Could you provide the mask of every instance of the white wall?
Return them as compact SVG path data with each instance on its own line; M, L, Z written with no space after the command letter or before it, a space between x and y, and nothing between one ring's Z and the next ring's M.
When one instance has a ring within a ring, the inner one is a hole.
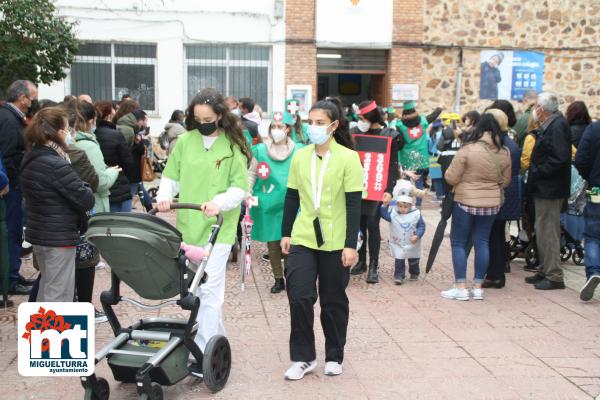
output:
M157 47L157 68L156 73L158 102L156 114L149 117L152 132L158 135L174 109L185 109L187 97L185 92L184 44L205 42L272 44L271 102L270 109L282 107L285 100L285 26L283 18L278 18L274 15L275 3L282 0L223 0L219 1L195 0L57 0L55 3L60 14L77 23L77 35L80 40L144 43L155 43ZM59 102L70 91L69 78L65 81L56 82L51 85L41 85L39 98L48 98Z

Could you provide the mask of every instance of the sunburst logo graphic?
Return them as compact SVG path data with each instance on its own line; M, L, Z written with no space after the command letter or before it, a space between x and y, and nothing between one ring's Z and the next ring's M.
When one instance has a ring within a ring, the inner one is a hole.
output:
M31 320L25 327L25 333L23 333L22 338L27 339L31 344L31 331L36 330L42 332L48 330L53 330L61 332L71 328L71 324L65 322L64 317L56 314L52 309L47 311L42 307L40 307L37 313L31 316ZM42 351L48 351L49 349L50 343L48 339L44 339L42 342ZM61 344L64 344L64 340Z

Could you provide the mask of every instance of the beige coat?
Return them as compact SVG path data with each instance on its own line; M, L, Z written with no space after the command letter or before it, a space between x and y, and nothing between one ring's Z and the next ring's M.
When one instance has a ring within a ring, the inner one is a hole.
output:
M485 133L480 140L487 143L492 153L496 155L499 162L502 176L502 189L499 188L499 178L496 164L491 156L486 150L483 144L478 142L464 145L457 153L445 174L445 178L449 185L454 187L455 201L471 207L493 207L501 205L501 190L509 186L511 179L511 162L509 150L504 147L499 152L491 140L491 134Z

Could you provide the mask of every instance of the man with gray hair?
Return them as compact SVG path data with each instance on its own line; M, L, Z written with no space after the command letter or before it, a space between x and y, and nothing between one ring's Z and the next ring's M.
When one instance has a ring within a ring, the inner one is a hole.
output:
M544 92L540 94L532 113L533 118L539 122L541 126L531 157L528 182L530 192L534 199L535 215L535 228L539 262L539 271L533 276L526 278L526 282L534 284L536 289L544 290L565 289L560 257L560 213L565 205L570 193L571 165L571 148L569 123L559 110L559 103L558 96L553 93Z
M25 118L27 113L37 102L37 88L31 81L19 80L12 83L6 90L7 102L0 110L0 155L5 166L9 180L9 191L4 197L6 204L6 211L8 234L8 245L10 270L9 281L9 293L14 294L29 294L29 287L34 282L20 275L21 260L20 260L23 237L23 221L22 198L19 182L20 174L20 167L25 148L24 139Z

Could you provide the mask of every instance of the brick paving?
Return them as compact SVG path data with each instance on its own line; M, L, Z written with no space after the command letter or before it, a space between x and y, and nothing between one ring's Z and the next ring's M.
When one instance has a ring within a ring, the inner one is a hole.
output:
M284 382L283 374L288 365L289 313L285 294L272 295L269 291L272 281L269 266L258 257L267 250L263 244L255 245L253 272L244 291L240 290L238 264L230 264L224 313L233 355L232 373L227 388L214 396L202 383L190 378L165 390L165 399L279 399L284 398L369 399L593 399L600 395L600 303L597 299L583 304L574 290L540 292L525 284L521 261L514 261L504 290L487 290L484 302L460 302L441 299L439 291L448 288L453 280L449 242L445 240L433 270L426 279L395 286L392 280L393 259L389 255L386 244L382 246L380 284L366 285L364 276L352 278L348 290L351 303L351 314L343 376L324 377L324 341L317 317L315 321L319 366L315 373L298 382ZM0 399L82 399L83 392L77 378L24 378L17 373L16 332L16 307L0 312ZM110 379L112 399L136 399L134 386L115 383L104 361L97 369L97 375ZM185 315L173 306L158 312L142 312L129 305L120 305L116 311L124 324L146 315ZM438 218L435 204L428 203L424 212L428 227L424 242L425 255ZM113 337L107 323L97 325L97 350ZM96 294L109 285L109 269L97 271ZM570 266L569 281L579 286L583 267ZM28 261L25 270L32 275L33 271ZM25 298L12 297L18 303ZM123 294L133 295L127 288Z

